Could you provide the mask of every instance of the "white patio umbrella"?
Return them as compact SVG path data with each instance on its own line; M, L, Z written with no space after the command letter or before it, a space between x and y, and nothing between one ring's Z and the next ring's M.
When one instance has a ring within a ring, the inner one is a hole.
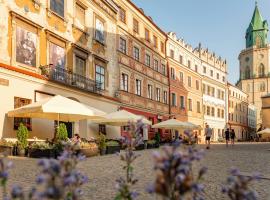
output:
M69 122L73 122L86 119L98 119L102 118L101 116L106 114L104 112L92 107L82 104L78 102L62 96L58 95L57 96L51 97L44 100L27 105L8 112L8 116L11 117L35 118L40 118L52 120L56 120L60 121Z
M159 123L152 126L152 128L163 128L167 129L184 130L195 130L200 129L200 127L192 123L188 122L184 122L174 119L170 119Z
M260 134L262 138L265 138L270 137L270 128L267 128L257 133L259 136Z
M136 115L125 110L122 110L115 112L102 116L104 119L91 120L94 122L100 124L104 124L114 126L124 126L129 124L127 123L133 122L137 122L138 120L142 120L143 123L147 125L152 125L152 123L148 120L142 116L138 115Z

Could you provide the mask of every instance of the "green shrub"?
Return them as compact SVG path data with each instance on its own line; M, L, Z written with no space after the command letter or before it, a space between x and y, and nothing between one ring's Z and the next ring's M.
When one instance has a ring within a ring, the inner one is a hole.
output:
M105 149L106 147L106 136L104 134L100 133L99 140L98 139L99 143L99 149Z
M157 133L155 134L155 138L154 138L157 144L159 144L161 140L160 135L161 134Z
M17 131L17 135L18 143L19 147L24 149L28 146L28 142L27 141L29 133L27 127L22 124L24 123L20 123L20 125Z
M111 140L113 141L110 141L106 142L106 146L120 146L119 142L115 141Z
M66 127L66 125L62 123L61 123L57 129L56 140L59 141L67 141L68 137L68 133Z
M31 146L32 149L41 149L42 150L51 149L54 147L52 146L48 143L42 142L34 142Z

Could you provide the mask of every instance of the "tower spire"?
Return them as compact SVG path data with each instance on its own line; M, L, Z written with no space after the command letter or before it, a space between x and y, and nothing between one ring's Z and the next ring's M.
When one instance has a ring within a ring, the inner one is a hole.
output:
M263 19L259 10L257 0L255 2L255 7L251 21L248 28L246 32L246 48L251 47L255 45L259 48L260 47L264 47L267 43L268 25L266 20L263 20Z

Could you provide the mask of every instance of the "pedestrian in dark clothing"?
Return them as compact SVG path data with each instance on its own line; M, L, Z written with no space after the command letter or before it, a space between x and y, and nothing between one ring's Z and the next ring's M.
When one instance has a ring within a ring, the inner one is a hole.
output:
M231 134L231 142L232 146L234 146L235 140L235 133L234 129L232 129Z
M228 145L230 138L230 132L228 127L227 130L225 132L226 146L227 148L228 146Z

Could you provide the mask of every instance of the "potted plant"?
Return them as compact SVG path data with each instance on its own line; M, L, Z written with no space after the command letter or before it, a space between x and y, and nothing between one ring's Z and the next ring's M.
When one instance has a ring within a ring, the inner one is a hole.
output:
M29 157L36 158L48 158L53 157L54 153L53 155L53 146L48 143L44 142L35 142L30 146L29 151Z
M86 157L90 157L98 155L99 151L98 145L94 142L81 142L80 145L80 153L86 156Z
M56 158L61 155L61 154L63 150L63 145L62 143L67 141L68 139L68 133L66 127L67 126L63 123L62 123L57 127L56 138L55 143L53 148L55 153L55 158Z
M7 140L2 139L1 141L0 139L0 153L3 153L9 156L12 155L13 155L13 150L14 144L11 142L5 141Z
M27 127L25 126L24 126L21 122L17 131L17 138L18 142L17 147L18 147L17 152L19 156L25 156L26 152L26 149L28 145L27 139L29 134L28 131Z
M100 135L98 141L100 152L101 155L105 155L106 153L106 138L104 134L100 133Z
M106 153L109 154L113 154L118 152L119 154L121 147L118 141L112 140L107 142L106 143Z
M160 136L159 132L158 134L157 132L155 135L155 141L156 143L155 144L156 148L159 148L161 139Z
M154 140L148 140L147 143L147 149L151 149L156 148L156 141Z

